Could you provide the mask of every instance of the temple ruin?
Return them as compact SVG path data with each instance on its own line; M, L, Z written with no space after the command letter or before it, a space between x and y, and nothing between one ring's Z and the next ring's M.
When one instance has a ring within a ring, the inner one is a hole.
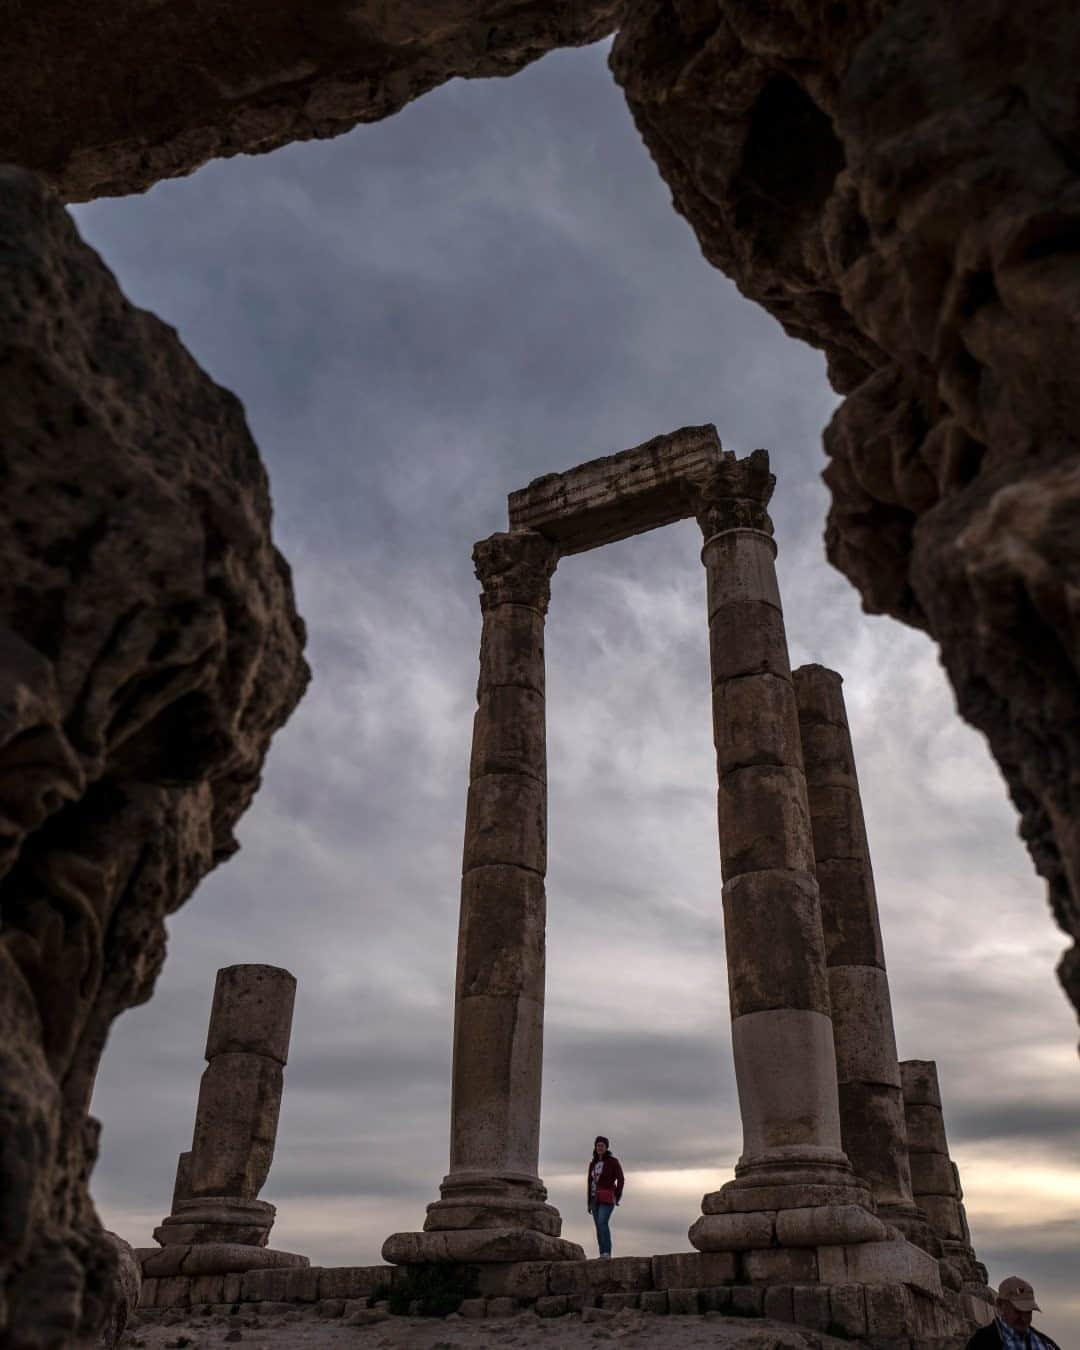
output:
M544 1000L546 825L544 628L558 558L693 516L702 528L718 780L718 813L733 1052L744 1140L734 1179L704 1197L688 1239L709 1260L697 1282L904 1288L941 1302L961 1290L970 1304L954 1308L958 1327L988 1292L960 1212L932 1073L899 1064L868 844L839 674L816 665L790 671L768 504L775 482L763 449L741 460L723 451L713 426L693 427L536 482L509 497L509 530L477 543L474 553L483 621L464 848L455 1012L449 1170L420 1232L393 1234L383 1246L384 1259L395 1264L581 1262L583 1251L560 1237L561 1218L548 1199L538 1171ZM937 1110L935 1121L916 1132L916 1192L907 1135L909 1116Z
M384 1266L324 1268L265 1246L274 1209L257 1198L272 1156L296 982L288 972L267 966L235 966L218 972L192 1150L181 1155L172 1210L154 1234L162 1248L140 1250L144 1308L219 1306L280 1300L317 1305L333 1317L433 1265L449 1268L469 1296L462 1305L469 1316L502 1315L527 1306L552 1317L590 1307L676 1313L712 1309L764 1316L878 1346L952 1346L990 1316L987 1276L971 1245L957 1169L949 1156L935 1064L898 1058L874 882L840 674L816 664L790 669L768 506L775 482L764 450L742 459L723 451L713 426L686 428L628 451L537 480L509 498L509 529L478 542L473 555L481 587L482 635L465 830L456 984L449 1169L419 1231L394 1233L383 1245ZM560 558L693 516L703 533L724 916L734 1058L744 1143L731 1180L703 1197L700 1216L688 1215L690 1251L601 1261L561 1237L561 1215L549 1202L539 1168L545 978L546 770L544 632L552 576Z
M100 1051L115 1015L151 995L162 952L162 921L235 846L232 829L252 797L270 738L296 705L307 676L287 567L272 547L266 477L235 402L200 371L169 329L127 304L58 203L136 191L218 156L259 152L388 116L450 77L510 74L549 51L618 32L610 62L640 133L707 258L796 337L823 350L841 405L826 432L829 552L868 608L924 630L937 642L963 718L984 732L1005 778L1055 921L1070 940L1058 977L1080 1009L1080 859L1076 637L1077 535L1076 227L1076 6L861 4L813 11L790 0L694 7L658 0L434 6L422 0L365 9L363 19L301 5L159 9L140 26L125 7L47 0L14 8L2 53L7 106L0 172L6 493L2 613L5 803L0 1057L10 1089L0 1133L39 1142L0 1164L0 1329L12 1342L50 1336L88 1345L107 1316L102 1290L115 1263L86 1190L98 1136L87 1107ZM844 1058L843 969L871 969L833 956L824 933L843 1145L859 1176L892 1194L890 1224L906 1218L903 1175L874 1177L854 1133L857 1103L885 1105L895 1130L895 1095L866 1091L865 1066ZM915 1165L911 1196L959 1201L939 1164ZM86 557L71 545L90 537L107 520L111 546ZM59 594L97 619L89 629L63 618ZM830 901L818 852L818 885L827 927Z

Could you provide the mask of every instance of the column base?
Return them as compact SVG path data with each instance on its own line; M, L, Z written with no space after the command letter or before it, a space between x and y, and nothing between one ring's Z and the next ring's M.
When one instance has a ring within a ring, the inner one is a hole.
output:
M547 1192L539 1178L522 1174L461 1172L448 1174L440 1185L440 1199L428 1206L424 1232L496 1229L502 1230L521 1229L557 1239L561 1232L561 1216L555 1207L547 1204Z
M139 1249L136 1253L144 1278L168 1278L180 1275L191 1277L247 1273L253 1270L307 1268L310 1264L309 1257L269 1248L227 1243L203 1243L189 1246L172 1244L159 1249Z
M702 1198L702 1216L689 1228L689 1241L700 1251L733 1251L882 1242L897 1235L876 1216L876 1206L868 1186L855 1176L844 1155L816 1149L800 1167L794 1157L743 1159L736 1169L736 1179Z
M585 1253L581 1245L530 1229L485 1227L472 1229L396 1233L387 1238L382 1247L382 1260L395 1265L436 1264L468 1264L584 1261Z
M414 1264L430 1262L498 1262L583 1260L585 1255L580 1245L560 1239L562 1217L556 1208L546 1203L547 1191L538 1177L525 1174L463 1171L447 1174L440 1187L441 1198L428 1206L423 1233L395 1233L383 1244L383 1258L393 1264Z
M266 1246L276 1214L276 1206L264 1201L226 1196L187 1198L174 1203L174 1210L153 1233L155 1240L163 1247L182 1245L217 1243L261 1248Z

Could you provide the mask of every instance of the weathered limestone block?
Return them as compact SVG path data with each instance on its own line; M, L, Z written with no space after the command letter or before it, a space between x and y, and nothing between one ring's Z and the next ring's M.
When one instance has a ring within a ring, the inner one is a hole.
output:
M782 1009L813 1010L828 1019L831 1009L821 933L817 890L805 874L779 868L774 871L759 870L728 878L723 887L724 926L734 933L728 968L730 1001L733 1017Z
M888 1236L884 1224L860 1204L785 1210L778 1212L776 1220L776 1237L779 1244L786 1247L810 1247L828 1244L845 1244L884 1241Z
M0 1111L0 1338L6 1346L91 1345L106 1321L116 1254L103 1235L86 1190L98 1138L87 1111L99 1057L114 1016L149 997L164 954L164 922L212 867L235 851L234 825L252 798L270 739L298 701L307 677L288 569L272 545L266 478L237 400L203 374L168 327L130 305L53 197L21 170L1 169L0 182L0 685Z
M287 1063L297 981L289 971L279 967L246 964L227 967L219 971L216 980L205 1053L208 1062L218 1056L247 1054L266 1057L283 1066Z
M760 764L748 766L723 773L718 790L718 822L723 842L722 871L725 881L745 873L762 873L774 870L790 870L809 878L809 884L816 891L813 869L813 848L801 765ZM815 907L820 928L820 906L815 900Z
M741 1280L755 1286L783 1283L814 1283L819 1277L817 1254L813 1249L791 1248L772 1248L774 1249L746 1250L739 1255Z
M941 1299L942 1295L938 1261L922 1249L904 1240L865 1242L856 1245L822 1245L817 1250L821 1282L832 1285L855 1284L874 1285L907 1284Z
M652 1258L652 1282L654 1289L661 1290L718 1286L733 1283L737 1273L737 1258L732 1251L715 1252L696 1251L691 1253L682 1252L669 1255L656 1256Z
M341 1267L323 1268L320 1275L319 1293L321 1298L332 1298L351 1299L369 1296L381 1284L389 1284L393 1273L393 1266L371 1267Z
M478 1270L476 1288L481 1297L539 1298L548 1294L550 1262L523 1262L503 1266L493 1265Z
M265 1181L272 1160L283 1084L281 1064L262 1055L224 1054L214 1057L203 1074L192 1151L192 1196L235 1196L255 1197Z
M707 257L796 336L824 350L833 386L846 396L825 435L832 503L826 535L828 555L859 589L865 606L921 628L936 638L963 717L984 732L1008 783L1035 866L1048 883L1053 916L1072 939L1080 939L1080 686L1077 608L1069 599L1080 583L1080 382L1080 269L1075 244L1080 208L1076 163L1080 10L1062 0L1032 7L1003 0L809 6L799 0L694 5L678 0L636 0L621 26L610 59L642 135ZM1080 948L1074 943L1058 970L1071 999L1080 1010Z
M549 1286L552 1293L581 1293L597 1295L647 1290L652 1288L652 1260L647 1257L623 1257L603 1260L593 1259L573 1264L565 1264L551 1268Z
M691 1227L689 1233L690 1242L700 1253L726 1253L774 1246L776 1241L775 1213L755 1211L746 1213L704 1213Z

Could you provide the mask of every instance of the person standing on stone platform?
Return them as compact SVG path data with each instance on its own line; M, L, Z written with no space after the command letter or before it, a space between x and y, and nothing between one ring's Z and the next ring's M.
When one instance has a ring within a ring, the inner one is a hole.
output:
M1010 1276L1002 1282L998 1289L995 1321L974 1333L964 1350L1060 1350L1056 1343L1044 1333L1035 1331L1031 1324L1033 1311L1040 1311L1031 1285L1020 1277Z
M606 1259L611 1257L611 1236L609 1222L614 1209L620 1203L624 1185L624 1173L617 1157L611 1154L609 1140L603 1136L597 1136L594 1143L594 1151L587 1170L587 1208L594 1220L600 1257Z

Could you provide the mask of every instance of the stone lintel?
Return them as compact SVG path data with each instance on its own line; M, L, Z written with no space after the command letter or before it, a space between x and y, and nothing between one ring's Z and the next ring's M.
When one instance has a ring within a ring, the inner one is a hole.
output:
M545 475L508 496L510 530L534 529L558 545L561 555L580 552L689 518L694 514L692 494L687 491L692 479L721 465L723 451L714 425L690 426L652 439L635 448L584 463L565 472Z

